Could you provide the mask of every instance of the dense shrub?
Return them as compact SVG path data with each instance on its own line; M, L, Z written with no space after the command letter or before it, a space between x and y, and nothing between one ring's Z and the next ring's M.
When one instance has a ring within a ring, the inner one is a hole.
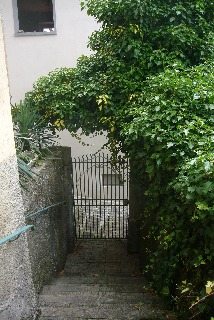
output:
M143 160L145 171L144 178L147 173L147 188L145 197L146 205L143 219L156 216L148 237L157 243L156 252L151 252L147 270L152 276L153 284L160 292L170 294L176 301L177 305L184 315L185 320L192 314L187 310L190 305L206 295L206 287L208 283L212 288L214 276L214 235L213 231L214 223L214 144L213 127L214 93L213 86L214 80L213 63L206 65L202 65L186 70L166 70L161 74L149 78L145 81L143 93L137 96L129 109L129 113L134 114L133 120L124 127L122 135L129 150L130 154L136 155L136 147L141 141L140 156ZM191 310L195 313L207 309L203 314L204 318L211 312L213 301L211 295L207 307L201 302ZM208 298L202 302L207 302Z
M81 57L75 69L64 68L54 71L38 80L32 91L27 94L26 99L43 117L47 123L51 122L57 128L67 127L72 132L81 127L85 133L101 130L107 130L111 149L116 153L118 146L139 166L139 177L147 181L147 187L143 195L145 203L142 220L153 216L153 223L147 236L156 243L155 250L150 252L146 270L152 274L152 281L155 288L172 299L183 318L208 319L213 315L214 247L214 207L214 165L213 161L214 141L213 129L214 119L214 75L213 71L214 37L214 2L206 0L187 1L183 0L143 0L85 0L82 4L103 26L90 37L89 46L95 52L89 57Z

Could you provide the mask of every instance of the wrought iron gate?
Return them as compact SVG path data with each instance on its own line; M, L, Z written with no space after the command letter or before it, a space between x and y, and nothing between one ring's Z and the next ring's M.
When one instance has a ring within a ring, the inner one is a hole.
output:
M119 156L117 163L112 163L109 155L98 153L100 154L78 157L72 159L73 167L74 208L75 212L76 230L77 238L127 238L129 207L128 203L129 185L129 164L127 159Z

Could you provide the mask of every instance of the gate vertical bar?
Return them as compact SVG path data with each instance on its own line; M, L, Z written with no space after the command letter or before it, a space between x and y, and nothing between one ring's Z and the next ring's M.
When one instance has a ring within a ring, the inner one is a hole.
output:
M107 163L107 177L106 175L107 179L106 179L107 181L107 202L109 205L109 186L108 182L109 178L109 164L108 153L107 155L107 161L106 159ZM107 238L109 238L109 207L106 208L108 208L107 213Z
M121 232L120 228L121 230L121 204L120 206L121 202L121 192L120 194L121 188L121 182L119 180L119 187L118 194L119 192L119 207L118 211L119 219L118 218L119 222L118 220L119 226L118 225L119 229L119 238L121 237L120 232ZM121 158L119 158L118 167L119 175L119 179L120 180L122 178L121 175ZM123 181L125 180L122 180L124 186L124 182Z
M125 184L123 184L123 214L122 212L123 216L123 238L124 238L126 237L125 232L125 212L124 208L125 192ZM124 166L125 168L125 164L123 161L123 168L122 172L123 178L123 182L125 179L125 170Z
M81 168L81 175L83 175L83 181L82 179L83 186L81 188L83 191L83 198L82 200L84 204L85 210L83 211L85 214L85 229L87 234L88 230L88 219L87 210L88 208L86 198L85 184L85 182L86 184L84 171L86 159L84 155L83 155L82 159Z
M112 215L112 213L113 201L112 197L113 199L113 184L112 186L113 179L112 168L113 170L112 166L112 162L111 165L111 217ZM112 217L111 219L111 237L113 238L112 222Z
M129 163L128 158L126 162L127 170L127 201L129 198ZM126 227L126 239L128 235L128 214L127 212ZM128 203L127 204L128 206Z
M98 186L97 175L97 171L99 176L99 165L97 163L97 156L95 156L94 160L95 164L94 162L95 170L95 212L98 212Z
M80 206L78 206L78 208L80 212L82 224L82 229L84 226L83 213L85 208L84 207L82 201L82 187L81 172L81 164L80 157L78 157L78 162L79 178L79 182L80 190L79 188L80 196ZM79 203L79 198L78 201Z
M76 190L76 196L74 200L74 203L75 217L77 213L77 219L75 219L76 221L76 232L78 233L78 237L80 237L80 225L79 221L80 223L79 209L79 205L78 201L79 195L77 183L78 183L78 175L77 164L77 160L75 157L74 162L75 168L74 166L75 175L74 186Z
M115 210L114 215L115 220L114 227L114 238L118 237L117 234L117 163L115 163L115 172L114 181L115 179L114 184L114 212Z
M89 230L90 238L92 237L91 222L91 210L90 193L90 188L89 171L89 159L87 154L86 156L86 160L87 176L87 187L86 202L88 205L88 209L89 213L88 217L89 223Z
M101 158L100 160L101 155L99 153L99 160L98 164L99 170L99 198L100 206L99 210L100 224L100 228L102 224L102 208L103 210L102 205L103 205L102 192L101 187L102 189L102 182L103 172L102 174L100 173L104 171L103 170L104 163L101 164ZM101 167L102 165L102 169ZM100 230L101 232L101 229ZM101 236L102 238L102 235Z
M99 238L99 216L100 218L100 222L101 220L101 212L102 208L101 203L101 175L100 170L101 168L100 155L99 153L98 162L98 173L97 182L96 184L100 183L99 184L99 210L96 210L96 219L97 227L96 225L97 238ZM97 161L96 164L97 166Z
M93 237L95 237L95 231L94 233L95 228L94 219L94 215L93 198L93 157L94 156L90 155L91 160L90 163L91 180L90 189L91 187L89 201L91 205L90 208L90 218L91 216L92 214L92 229ZM96 177L95 178L96 180Z

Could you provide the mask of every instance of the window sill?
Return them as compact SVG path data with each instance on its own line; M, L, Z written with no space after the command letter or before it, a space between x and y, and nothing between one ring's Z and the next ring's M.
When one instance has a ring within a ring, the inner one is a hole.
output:
M57 32L55 31L51 31L53 32L16 32L15 35L17 37L34 36L44 36L57 35Z

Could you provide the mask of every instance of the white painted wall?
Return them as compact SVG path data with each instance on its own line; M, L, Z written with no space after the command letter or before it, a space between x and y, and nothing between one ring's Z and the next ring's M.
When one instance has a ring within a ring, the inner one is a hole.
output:
M33 83L41 76L58 67L71 67L75 66L77 59L80 55L90 53L87 47L88 37L98 26L95 20L80 9L80 0L55 0L56 24L57 35L15 36L15 32L12 0L0 0L0 14L2 15L4 27L9 78L11 101L13 103L23 99L26 92L32 89ZM62 145L71 146L73 150L73 154L78 155L85 153L90 153L99 150L105 141L102 137L94 139L87 138L83 139L86 143L89 142L90 146L84 148L79 144L66 132L63 132L61 141Z
M71 137L70 133L66 130L63 131L59 133L60 140L59 142L61 145L71 147L72 156L76 156L80 157L86 154L95 154L95 153L100 151L105 153L109 153L109 151L105 149L104 151L102 148L103 146L107 141L105 134L103 135L96 135L96 136L92 134L88 136L81 136L80 134L81 139L80 143L77 139ZM81 130L79 130L79 133L81 133Z
M55 0L56 21L57 35L15 36L14 22L12 0L0 0L0 12L3 18L8 66L10 88L10 92L12 97L12 101L18 101L24 97L24 94L32 88L32 84L41 76L58 67L68 66L75 66L77 58L82 54L89 54L87 46L88 37L98 26L95 20L91 17L87 16L86 12L81 12L80 7L79 0Z

